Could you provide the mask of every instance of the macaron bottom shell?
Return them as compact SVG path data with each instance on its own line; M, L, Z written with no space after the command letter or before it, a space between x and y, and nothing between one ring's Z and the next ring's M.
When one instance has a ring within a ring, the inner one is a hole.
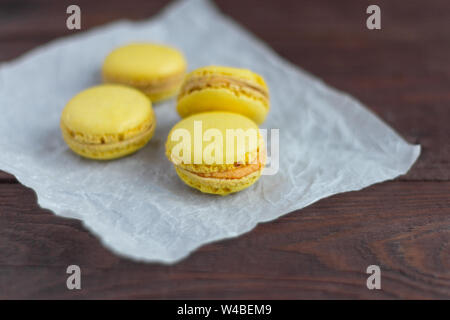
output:
M179 115L183 118L193 114L211 111L220 111L231 112L241 114L251 119L256 123L259 124L263 123L268 113L268 109L262 101L243 94L237 96L236 93L225 88L206 88L201 90L192 92L182 97L178 100L177 109Z
M171 86L166 86L162 89L156 90L154 88L155 84L154 80L147 83L142 81L138 82L131 81L129 80L125 80L120 77L116 78L110 75L109 76L103 75L103 82L107 84L119 84L127 86L132 87L139 90L147 96L153 103L168 99L174 97L179 91L184 73L173 78L178 81L169 81L169 83L173 83Z
M150 99L153 102L158 102L169 99L175 96L178 92L181 85L177 85L177 86L168 90L157 93L148 93L144 92Z
M122 157L133 153L144 147L153 136L156 127L154 123L148 130L132 138L122 141L117 137L117 142L101 144L84 143L73 138L63 126L61 126L63 139L72 151L86 158L100 160L110 160Z
M262 172L262 167L261 169L246 176L240 179L221 179L204 177L200 176L176 166L175 165L175 170L182 181L191 187L196 189L204 193L214 194L223 196L227 195L231 193L237 192L247 188L254 184L260 177Z

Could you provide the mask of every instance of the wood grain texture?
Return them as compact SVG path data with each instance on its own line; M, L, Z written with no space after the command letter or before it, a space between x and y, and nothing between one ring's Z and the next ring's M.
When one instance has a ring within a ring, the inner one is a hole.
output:
M276 299L319 298L450 298L450 182L407 182L397 181L373 186L361 192L352 192L327 198L303 210L292 213L274 221L260 225L251 232L237 238L206 245L176 265L145 264L119 258L103 247L95 237L85 230L77 220L62 219L31 204L36 202L34 191L17 184L11 185L0 184L0 253L0 298L225 298L272 298ZM65 268L71 264L78 264L82 270L82 290L75 292L65 289ZM366 267L371 264L378 264L382 271L382 291L371 291L366 288Z
M0 171L0 183L17 183L17 179L12 175L6 172L2 171Z
M407 1L400 6L395 1L381 0L375 2L382 8L382 31L368 31L365 26L365 9L372 1L348 0L307 1L217 0L218 7L266 42L284 57L339 89L349 93L363 102L411 143L422 144L422 155L409 173L395 181L376 185L361 191L337 195L271 222L260 225L254 230L238 238L206 245L178 264L172 266L139 263L118 257L103 247L97 238L85 229L79 221L60 218L37 206L34 192L17 183L14 177L0 171L0 299L23 298L159 298L264 298L287 299L310 298L450 298L450 116L448 84L450 79L450 4L447 0ZM74 34L65 27L67 1L0 0L0 61L8 61L35 47L61 36ZM81 1L83 31L124 17L134 20L145 19L162 9L168 1ZM65 290L65 268L70 264L79 264L83 270L82 290L77 292ZM382 291L367 291L365 268L371 264L381 265L382 273Z

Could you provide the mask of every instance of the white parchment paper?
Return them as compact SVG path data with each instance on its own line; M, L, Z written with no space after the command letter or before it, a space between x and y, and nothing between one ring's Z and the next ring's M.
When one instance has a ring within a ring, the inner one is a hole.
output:
M122 21L54 41L0 67L0 169L14 174L20 182L36 191L40 206L51 210L57 215L80 219L108 248L121 255L141 260L173 263L186 256L193 250L208 242L240 235L254 228L258 223L271 220L333 194L359 189L406 173L420 154L420 146L410 145L355 99L330 87L279 57L269 48L222 14L207 0L187 0L172 4L159 15L149 20L135 23ZM105 56L114 48L133 41L149 41L169 44L182 50L187 58L190 70L205 65L215 64L249 68L263 75L270 87L272 108L262 128L280 128L280 168L276 175L264 176L252 187L242 192L225 197L206 195L188 187L181 182L164 154L164 144L170 128L179 120L173 100L155 106L158 123L155 135L146 147L134 155L114 161L102 162L83 159L71 152L62 140L59 127L60 114L67 101L78 92L100 82L100 67Z

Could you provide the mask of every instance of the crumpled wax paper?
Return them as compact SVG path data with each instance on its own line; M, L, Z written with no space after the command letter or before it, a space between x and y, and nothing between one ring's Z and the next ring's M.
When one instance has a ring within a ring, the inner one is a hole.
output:
M352 97L329 87L319 80L284 60L264 44L221 13L207 0L186 0L172 4L156 17L142 22L121 21L63 38L40 47L0 67L0 169L14 174L21 183L35 190L40 207L52 210L56 215L80 219L108 248L121 255L141 260L171 263L178 261L203 244L213 241L237 236L249 231L259 223L271 220L333 194L360 189L381 181L392 179L407 172L420 154L420 146L409 145L389 127ZM164 146L168 132L178 120L174 99L155 106L158 123L154 137L145 148L133 155L122 159L106 162L83 159L70 151L61 137L59 123L61 112L67 101L81 90L100 82L100 69L104 58L113 48L134 41L148 41L168 44L183 50L191 70L201 66L215 64L248 68L262 74L269 85L271 96L271 110L262 128L279 128L280 163L278 174L264 176L253 186L239 193L224 197L203 194L187 186L178 178L172 165L165 157Z

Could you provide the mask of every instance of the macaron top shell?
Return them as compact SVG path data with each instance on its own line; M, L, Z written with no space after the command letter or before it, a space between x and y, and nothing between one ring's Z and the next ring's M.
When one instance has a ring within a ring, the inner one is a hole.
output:
M251 83L253 83L263 87L266 91L268 89L267 85L264 80L261 76L247 69L238 68L223 66L206 66L197 69L189 73L186 78L187 79L194 77L213 76L227 76L249 81Z
M138 81L144 81L162 79L174 76L173 74L184 73L186 66L186 62L184 57L181 52L171 47L162 45L147 43L135 43L120 47L112 51L106 58L103 65L103 74L111 77L118 78L122 77L127 78L132 78Z
M151 102L144 94L137 90L126 86L110 84L92 87L79 93L69 101L63 111L61 119L61 125L75 134L80 134L88 140L91 135L93 139L97 136L124 134L138 134L142 126L154 121L154 114L152 109Z
M166 154L169 160L182 167L201 172L223 171L235 167L236 162L244 164L255 162L258 155L258 149L261 145L262 139L257 125L247 117L235 113L219 112L214 112L198 113L183 119L173 127L168 136L166 144ZM185 157L184 151L179 153L182 143L186 143L185 148L190 152L190 157ZM214 149L217 143L219 147L222 155L216 157ZM186 134L189 138L185 139ZM240 143L238 139L242 139Z

